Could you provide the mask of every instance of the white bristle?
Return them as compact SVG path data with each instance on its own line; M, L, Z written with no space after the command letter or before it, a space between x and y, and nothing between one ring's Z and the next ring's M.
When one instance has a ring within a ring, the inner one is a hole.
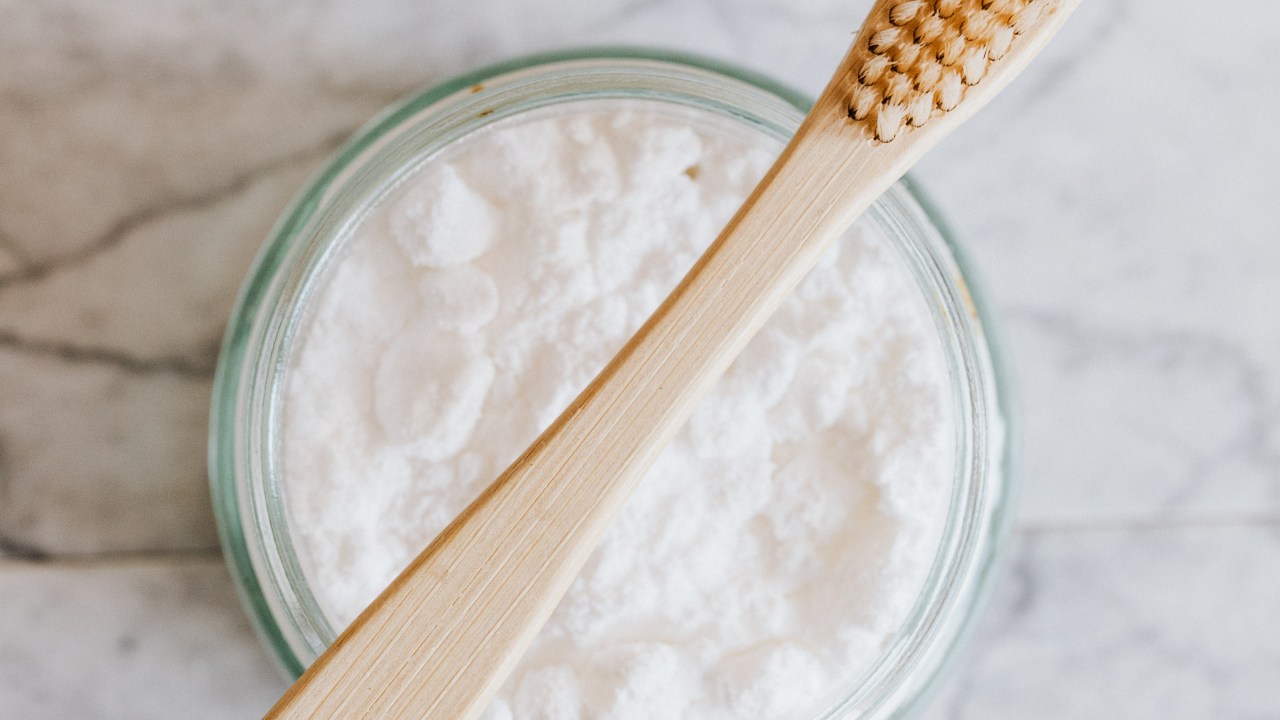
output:
M876 121L876 138L882 142L891 142L903 127L906 111L905 106L894 104L882 105Z
M915 19L923 7L925 3L920 0L906 0L891 8L889 15L891 23L896 26L901 26Z

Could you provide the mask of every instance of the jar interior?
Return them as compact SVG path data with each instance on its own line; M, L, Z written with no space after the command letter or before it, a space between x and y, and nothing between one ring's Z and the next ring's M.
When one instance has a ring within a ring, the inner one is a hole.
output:
M849 380L850 373L841 366L858 366L856 373L873 373L866 383L894 386L912 383L912 369L861 361L860 353L883 353L903 350L889 347L896 338L864 337L858 330L847 329L841 310L831 313L833 318L817 323L812 318L823 311L821 303L861 301L862 295L856 292L822 294L821 283L809 279L800 292L810 292L820 297L809 304L797 303L783 307L792 317L788 321L766 326L766 332L780 333L779 328L808 322L814 323L813 333L847 332L843 341L825 343L808 351L800 362L814 364L810 372L831 372L833 378L798 378L793 383L816 382L823 388L809 391L810 396L770 410L770 427L780 427L789 422L783 433L801 433L818 437L797 438L777 443L769 454L750 458L756 467L743 467L742 457L717 462L698 458L735 441L721 438L703 442L703 447L681 453L680 449L672 451L680 459L672 462L700 464L689 479L696 482L671 481L666 497L648 498L646 502L666 504L677 509L683 503L698 503L694 488L702 488L719 473L739 474L734 483L744 486L763 483L759 475L788 473L795 481L814 485L813 492L771 497L767 505L789 502L796 506L783 515L776 508L757 508L733 533L757 530L752 524L771 526L758 532L773 546L753 553L746 560L736 557L751 543L724 550L701 561L705 565L717 565L714 583L706 577L698 591L710 593L701 600L717 607L709 610L699 629L677 628L673 624L655 623L654 636L663 637L667 646L683 650L689 656L707 652L701 648L730 634L724 622L716 623L736 608L743 616L742 623L783 623L772 617L778 613L798 613L804 616L803 639L792 624L785 630L735 631L734 649L730 654L744 657L724 661L707 673L719 677L752 672L752 679L766 670L734 670L735 664L773 666L779 685L788 682L787 673L793 674L795 683L806 683L804 704L790 709L785 716L798 718L814 717L844 697L887 647L895 631L904 623L913 601L923 587L940 538L951 490L954 449L950 445L951 407L938 407L936 410L948 416L931 437L897 455L882 450L877 453L867 448L876 442L889 442L879 423L889 423L866 415L894 415L895 400L898 405L909 401L908 394L895 395L884 388L860 390L858 395L838 385ZM396 298L388 292L375 301L367 297L353 297L352 289L376 294L399 270L379 256L369 260L369 269L360 271L378 280L366 282L365 275L341 274L351 263L361 262L361 243L386 235L385 225L401 220L405 213L422 212L416 196L405 197L434 168L462 168L452 172L483 176L486 167L502 163L500 154L483 155L482 161L466 162L469 147L497 142L500 136L516 135L529 128L558 127L557 121L572 120L568 130L590 131L586 125L629 122L625 129L604 129L625 136L613 139L611 154L661 154L675 150L631 146L632 132L643 132L646 126L668 129L655 142L677 143L697 138L702 144L725 144L721 154L710 161L736 162L741 154L759 155L748 171L750 178L716 178L721 169L704 163L687 165L681 172L693 187L736 182L743 194L781 149L781 139L762 131L760 127L708 111L651 99L580 99L551 105L504 118L457 137L444 146L413 160L369 193L369 200L356 215L360 219L343 225L323 263L315 264L304 295L310 299L297 309L290 343L279 379L276 434L282 440L275 452L275 484L283 502L297 564L303 573L293 581L300 596L311 596L307 604L321 608L321 617L314 620L323 630L321 641L328 642L335 636L334 629L344 626L372 597L368 587L380 588L473 496L523 450L541 428L530 423L519 433L503 426L500 420L508 418L523 401L525 391L486 407L475 430L478 449L468 448L462 460L453 463L421 462L411 451L395 455L395 462L386 461L387 452L380 446L369 450L368 443L347 454L357 456L360 467L384 467L384 472L395 472L405 462L418 463L417 474L447 473L451 477L466 476L459 465L469 463L470 476L455 481L466 486L465 492L430 492L424 508L413 490L407 489L407 498L369 498L381 489L381 479L351 472L333 488L334 498L300 500L290 495L310 490L299 485L323 476L334 466L348 461L350 457L324 455L314 466L315 456L343 438L294 437L293 426L323 418L332 426L344 426L343 436L358 432L354 416L361 414L362 396L346 401L343 382L354 382L349 373L328 372L335 361L360 371L361 362L334 354L334 348L316 349L308 337L318 322L367 326L397 315ZM831 276L822 282L836 281L841 275L865 272L861 268L869 263L876 262L877 272L846 281L851 284L907 284L913 285L911 292L891 295L893 308L877 308L873 303L855 306L861 322L899 323L894 331L905 334L902 323L929 316L926 289L919 286L908 265L909 258L896 248L885 228L874 226L874 218L864 222L859 232L842 240L844 246L831 262L844 264L839 271L818 270ZM395 527L387 532L405 533L404 527L419 526L412 539L393 551L380 547L370 550L360 547L360 543L395 543L363 534L339 550L328 546L342 519L324 510L311 510L318 501L332 507L338 515L365 511L365 505L376 505L378 527ZM820 563L828 577L795 582L775 591L804 598L804 602L778 610L754 612L742 607L748 603L786 603L771 595L772 589L756 589L753 582L737 580L740 576L751 576L769 563L786 562L813 574ZM580 365L565 361L560 372L576 372L575 384L582 387L653 307L645 307L626 321L632 328L612 335L603 349L580 343L575 352L595 354ZM850 392L850 401L863 403L884 394L892 396L880 407L856 407L837 420L852 427L833 428L793 418L806 412L818 412L807 407ZM932 478L900 477L897 484L870 482L857 474L876 472L876 464L906 463L906 455L944 454L927 472ZM352 353L379 353L401 341L406 326L418 328L412 317L390 322L383 333L353 334L359 346ZM366 587L364 594L346 602L338 611L332 596L326 596L329 587L347 584L347 578L361 576L363 568L381 566L381 578ZM520 282L519 275L538 265L535 256L522 261L492 262L482 271L496 278L502 294ZM441 318L436 318L432 329L418 329L430 339L412 349L415 354L438 352L441 347L472 344L472 339L436 328ZM316 363L316 377L305 380L307 388L324 388L323 400L313 404L298 388L291 388L291 371L310 371L306 353L325 353ZM736 503L731 498L702 499L698 511L687 511L721 524ZM930 357L915 357L910 360L917 365L933 362L945 374L942 339L921 333L919 340L931 343L917 352ZM520 254L523 245L537 241L523 236L537 233L526 228L511 232L505 243L487 250L500 255ZM710 233L686 248L660 247L659 254L670 251L681 269L689 264L713 236ZM919 524L914 517L900 528L894 525L899 517L882 509L885 504L916 503L912 511L930 516L929 522ZM620 543L607 535L604 551L625 554L635 565L625 570L632 578L644 577L651 569L634 557L639 550L632 548L615 550ZM582 612L564 623L603 625L592 632L598 635L628 632L604 619ZM505 179L507 210L535 188L524 182ZM796 669L807 662L841 669L835 676L824 676L824 682L814 685L812 678L825 673ZM571 175L579 169L571 165L555 168L531 166L517 169L516 172ZM666 562L678 565L681 558L697 552L699 542L715 542L714 535L688 544ZM460 277L457 271L432 268L416 273L419 284L437 276ZM607 574L611 559L589 561L586 571L593 579ZM644 288L651 297L659 287L664 295L679 277L669 273L663 282L652 283ZM813 529L824 523L838 522L825 515L840 515L845 527L828 535ZM332 555L364 553L365 560L344 565ZM490 449L512 432L522 438L499 451ZM567 605L605 602L598 597L568 597ZM553 656L568 651L559 648L545 652L531 661L545 664ZM758 450L759 443L770 444L768 436L736 450L739 454ZM818 474L848 474L848 483L825 481ZM572 138L558 151L584 153L592 152L585 147L575 147ZM770 362L780 362L787 353L758 363L756 372L768 372ZM352 303L371 303L372 316L349 309ZM652 549L669 539L662 535L645 538L646 548ZM514 324L536 324L522 309L511 321ZM540 641L531 652L536 655L544 645L564 645L563 638ZM650 592L671 594L673 589L654 579ZM634 187L602 202L626 203ZM547 410L563 405L563 401L552 402L536 411L542 419L548 417ZM290 441L302 446L288 456L292 462L280 460ZM913 562L897 558L903 547L914 547ZM822 546L804 547L805 532L821 540ZM615 257L624 249L620 245L596 252ZM825 362L827 355L848 356L833 367ZM739 400L730 394L718 399L727 408ZM417 508L415 517L384 508ZM467 202L462 195L440 201L443 205ZM644 622L645 611L629 607L637 622ZM599 274L601 261L578 269ZM426 306L418 309L428 314L442 314L442 308ZM629 222L645 222L643 214L623 215ZM541 363L552 348L525 360ZM915 303L914 315L901 315L903 305ZM330 411L335 402L349 409L347 415ZM507 344L522 340L515 330L504 338ZM558 238L551 240L540 252L555 251ZM796 559L811 554L826 556L825 561ZM324 554L337 570L317 561L315 556ZM592 192L599 188L566 188L563 192ZM290 413L287 398L305 406ZM520 217L520 223L537 225L536 217ZM902 483L914 484L914 495L901 490ZM525 151L519 144L506 147L511 154ZM740 696L749 692L747 684L730 693ZM818 639L842 636L842 643L824 642ZM902 564L896 571L884 568L890 561ZM666 510L666 521L680 514L678 510ZM347 487L361 489L351 494L336 495ZM555 182L557 178L543 177L532 184ZM733 416L721 411L721 419L734 424ZM728 217L718 217L711 225L718 228ZM695 133L687 138L679 130L690 127ZM531 135L519 141L534 142L542 136ZM503 353L506 347L487 348L490 353ZM466 372L449 378L455 386ZM861 581L856 576L863 573L876 579ZM644 518L651 521L660 515L655 510ZM444 180L430 180L432 188L438 188ZM940 395L950 390L940 385L934 389ZM783 482L773 477L775 494ZM883 311L885 318L865 319ZM905 421L920 424L921 418L906 418ZM619 261L604 263L612 271ZM821 646L822 652L810 652L809 647ZM561 279L573 289L572 278ZM762 463L773 466L767 471L759 468ZM346 282L340 289L333 288L335 282ZM721 586L717 592L709 592L713 584ZM439 423L451 422L444 413ZM408 205L399 215L394 208ZM559 312L575 312L586 305ZM420 428L430 435L436 428ZM677 436L677 446L688 438ZM881 608L892 603L892 613ZM501 167L500 172L509 174L511 168ZM312 580L324 576L318 587ZM608 602L620 602L604 593ZM598 686L608 678L592 680ZM485 422L499 426L487 430ZM361 386L357 396L369 391ZM490 186L500 181L489 177ZM793 341L794 346L802 342L798 336ZM496 386L505 378L491 380ZM722 216L728 207L717 208ZM851 252L859 256L844 260ZM608 293L591 301L602 301ZM383 428L384 432L395 432L393 428ZM559 610L561 616L573 610ZM692 602L691 596L678 601ZM787 450L780 460L776 454Z

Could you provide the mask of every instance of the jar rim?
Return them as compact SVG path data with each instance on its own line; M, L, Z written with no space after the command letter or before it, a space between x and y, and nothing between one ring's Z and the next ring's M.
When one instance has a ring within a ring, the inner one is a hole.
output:
M495 65L443 82L383 111L354 135L311 180L276 222L242 287L223 341L214 383L209 442L210 483L221 543L242 602L266 646L292 678L336 635L307 584L291 540L273 465L281 378L296 325L318 271L344 233L373 203L368 198L389 181L388 171L433 154L404 138L432 131L439 146L505 117L547 105L592 97L645 98L689 102L765 128L785 140L811 104L804 96L754 72L698 56L637 48L609 48L538 54ZM867 211L896 232L889 237L908 246L917 272L927 274L936 303L930 304L948 346L957 416L956 475L942 541L916 603L874 665L824 718L873 717L896 713L922 700L957 647L990 583L990 572L1009 522L1009 469L1005 380L989 320L965 259L936 211L913 182L904 179Z

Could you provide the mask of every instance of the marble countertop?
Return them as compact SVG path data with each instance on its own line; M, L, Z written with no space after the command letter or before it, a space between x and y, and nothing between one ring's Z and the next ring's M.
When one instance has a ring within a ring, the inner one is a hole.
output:
M258 716L285 687L248 627L219 555L206 487L204 436L213 362L232 298L256 248L285 201L339 142L387 102L452 74L533 50L627 42L694 50L758 69L814 93L842 52L868 0L477 0L183 1L0 0L0 718L238 718ZM1106 717L1235 720L1280 716L1280 201L1280 138L1269 118L1280 109L1280 5L1239 0L1171 6L1161 0L1089 1L1027 76L926 160L916 173L968 245L1002 325L1019 387L1021 499L1012 546L989 611L927 717L936 720ZM1248 20L1214 33L1234 7Z

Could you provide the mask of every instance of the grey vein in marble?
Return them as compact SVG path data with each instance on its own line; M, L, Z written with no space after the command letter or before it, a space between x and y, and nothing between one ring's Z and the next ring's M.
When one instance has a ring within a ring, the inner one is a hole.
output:
M216 546L206 480L204 447L210 380L169 373L131 374L109 364L67 362L0 349L0 385L6 392L0 407L0 446L4 453L1 470L0 535L11 543L45 554L203 548Z
M1010 313L1006 328L1024 359L1019 430L1034 441L1016 469L1022 492L1021 522L1031 526L1138 522L1267 517L1280 523L1280 453L1268 436L1277 421L1265 398L1265 370L1227 341L1211 333L1154 330L1124 333L1086 326L1068 314Z
M259 718L286 686L260 647L237 603L224 567L215 559L176 562L148 561L89 566L70 564L48 567L0 560L0 691L0 716L26 720L188 718Z
M924 720L1023 720L1034 717L1074 718L1101 717L1134 720L1201 720L1205 718L1270 718L1280 710L1280 624L1275 623L1275 608L1280 606L1280 531L1275 527L1227 526L1136 531L1024 534L1016 543L1008 572L970 647L958 661L955 675Z

